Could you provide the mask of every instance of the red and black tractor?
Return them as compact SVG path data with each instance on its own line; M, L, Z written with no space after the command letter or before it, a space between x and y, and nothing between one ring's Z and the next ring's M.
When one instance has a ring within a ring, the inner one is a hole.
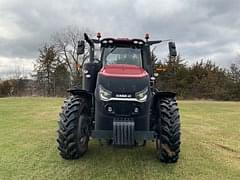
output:
M89 61L83 62L83 79L82 88L73 88L68 90L71 95L64 103L60 116L57 143L60 154L64 159L75 159L79 158L87 152L90 138L95 138L103 142L117 146L132 146L145 145L147 140L156 140L156 145L157 156L162 162L169 163L173 163L178 161L180 149L180 118L176 100L176 93L161 91L155 87L156 73L154 73L154 65L152 61L150 46L162 42L162 40L150 41L147 33L145 40L139 39L124 39L106 38L102 39L99 33L96 39L92 39L85 33L84 35L85 41L78 41L77 55L84 54L85 46L86 41L89 46ZM177 54L174 42L168 42L169 50L169 56L174 58ZM100 47L100 58L95 58L95 52L96 46Z

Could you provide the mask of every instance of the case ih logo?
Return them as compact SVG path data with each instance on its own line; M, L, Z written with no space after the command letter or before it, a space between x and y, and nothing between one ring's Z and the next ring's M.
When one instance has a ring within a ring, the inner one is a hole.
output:
M130 94L116 94L115 97L122 98L131 98L133 96Z

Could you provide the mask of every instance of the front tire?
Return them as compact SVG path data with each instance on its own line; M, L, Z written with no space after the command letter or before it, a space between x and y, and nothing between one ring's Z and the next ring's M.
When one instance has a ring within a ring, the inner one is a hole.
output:
M87 103L85 99L77 96L72 96L71 98L66 101L65 102L61 112L60 115L58 134L57 143L58 141L58 148L60 152L61 157L65 159L77 159L81 157L88 149L88 144L90 132L88 116L87 116L89 109Z
M172 98L163 98L159 99L157 106L157 132L158 136L156 140L156 143L157 155L160 160L161 161L167 163L174 163L178 161L180 149L180 120L179 111L177 105L176 98L174 97Z

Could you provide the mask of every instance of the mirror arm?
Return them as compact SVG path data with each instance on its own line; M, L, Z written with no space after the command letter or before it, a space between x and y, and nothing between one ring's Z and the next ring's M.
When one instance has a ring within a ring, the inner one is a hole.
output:
M94 47L95 49L94 45L94 41L91 39L89 37L86 32L85 34L84 32L84 38L89 45L90 46L90 50L89 54L90 58L90 62L93 62L94 60Z
M159 40L155 41L147 41L146 44L150 46L154 44L157 44L163 42L162 40Z
M84 38L89 45L89 46L94 48L94 43L92 39L90 39L88 35L86 34L88 33L84 33Z

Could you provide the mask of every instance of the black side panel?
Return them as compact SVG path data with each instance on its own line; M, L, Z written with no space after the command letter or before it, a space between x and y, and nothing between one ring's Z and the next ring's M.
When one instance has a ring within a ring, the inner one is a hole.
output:
M97 75L101 67L101 64L99 63L85 63L83 67L83 89L89 92L94 93L94 91L96 87Z
M150 46L146 44L145 44L143 48L143 52L142 50L143 55L144 63L143 61L144 67L144 69L148 72L150 77L154 76L153 75L152 61L150 51L151 53L150 49Z

